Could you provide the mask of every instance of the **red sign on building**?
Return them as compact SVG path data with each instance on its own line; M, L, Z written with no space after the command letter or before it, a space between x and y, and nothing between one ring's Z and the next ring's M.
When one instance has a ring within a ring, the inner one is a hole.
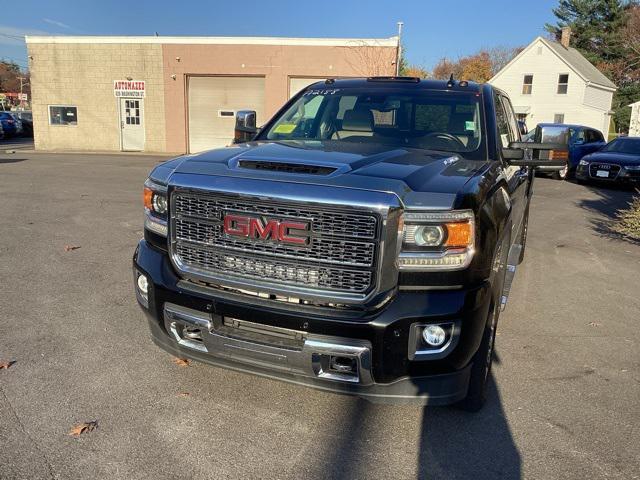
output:
M114 80L114 95L118 97L145 98L145 81L127 80Z

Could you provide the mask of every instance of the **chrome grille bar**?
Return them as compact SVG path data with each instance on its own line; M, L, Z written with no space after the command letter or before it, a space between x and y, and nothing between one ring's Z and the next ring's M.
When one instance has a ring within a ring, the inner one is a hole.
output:
M216 273L234 277L288 284L330 291L364 294L374 286L376 263L376 238L378 234L378 217L368 211L344 211L335 207L320 207L298 206L291 202L280 202L276 200L260 201L232 198L220 194L200 192L175 192L172 197L172 217L171 228L174 245L173 252L179 264L198 272L204 276ZM226 235L223 228L223 217L228 213L249 215L265 218L304 220L310 223L310 245L297 246L274 241Z

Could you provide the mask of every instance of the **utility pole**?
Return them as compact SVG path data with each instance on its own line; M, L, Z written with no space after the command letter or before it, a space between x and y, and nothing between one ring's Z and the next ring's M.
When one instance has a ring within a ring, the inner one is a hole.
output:
M404 23L402 21L398 21L397 24L398 29L397 42L396 69L396 76L400 76L400 67L402 55L402 44L401 46L402 31Z
M23 86L29 85L29 82L22 82L27 78L25 77L17 77L20 82L20 106L21 110L24 110L23 90Z

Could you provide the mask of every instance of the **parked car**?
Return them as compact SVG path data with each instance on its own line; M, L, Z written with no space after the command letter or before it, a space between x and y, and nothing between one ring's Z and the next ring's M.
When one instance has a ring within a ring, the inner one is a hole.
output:
M636 184L640 183L640 137L620 137L613 140L599 151L585 156L580 161L576 173L576 179L580 182L597 181L621 183Z
M0 140L4 139L5 138L4 131L1 121L0 124Z
M33 136L33 128L32 111L16 111L11 113L20 120L22 124L23 130L23 135L31 137Z
M155 343L173 355L330 391L357 395L374 402L449 404L459 402L464 409L478 410L485 400L498 318L508 296L516 265L523 260L533 179L531 167L551 163L532 159L524 150L539 151L547 146L522 142L509 97L496 87L468 82L421 80L417 78L376 77L367 79L328 80L310 85L291 100L258 131L255 111L237 111L234 146L177 158L154 168L144 185L145 233L133 256L133 283L137 299L147 318Z
M4 130L5 136L10 137L15 136L19 134L19 125L21 130L21 126L16 119L10 112L2 111L0 114L0 122Z
M578 165L581 158L590 153L597 151L606 145L603 134L598 130L588 127L580 125L555 124L551 123L542 123L537 126L533 137L535 142L560 144L565 145L568 152L568 158L565 152L559 152L559 156L552 151L542 153L543 156L548 155L552 158L556 159L565 159L568 165L563 169L559 171L553 169L553 175L555 179L563 180L573 175ZM538 170L544 172L544 167Z

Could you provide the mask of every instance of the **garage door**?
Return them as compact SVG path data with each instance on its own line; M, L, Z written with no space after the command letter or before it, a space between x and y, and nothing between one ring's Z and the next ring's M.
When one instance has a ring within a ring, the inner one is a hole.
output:
M289 83L290 83L289 88L289 98L291 98L297 94L301 90L305 88L311 84L320 81L325 81L327 77L323 78L307 78L291 77Z
M193 153L228 145L232 142L235 123L235 112L239 110L255 110L257 114L257 125L267 121L264 115L264 96L265 82L264 77L207 77L191 76L188 80L189 143L189 151Z

